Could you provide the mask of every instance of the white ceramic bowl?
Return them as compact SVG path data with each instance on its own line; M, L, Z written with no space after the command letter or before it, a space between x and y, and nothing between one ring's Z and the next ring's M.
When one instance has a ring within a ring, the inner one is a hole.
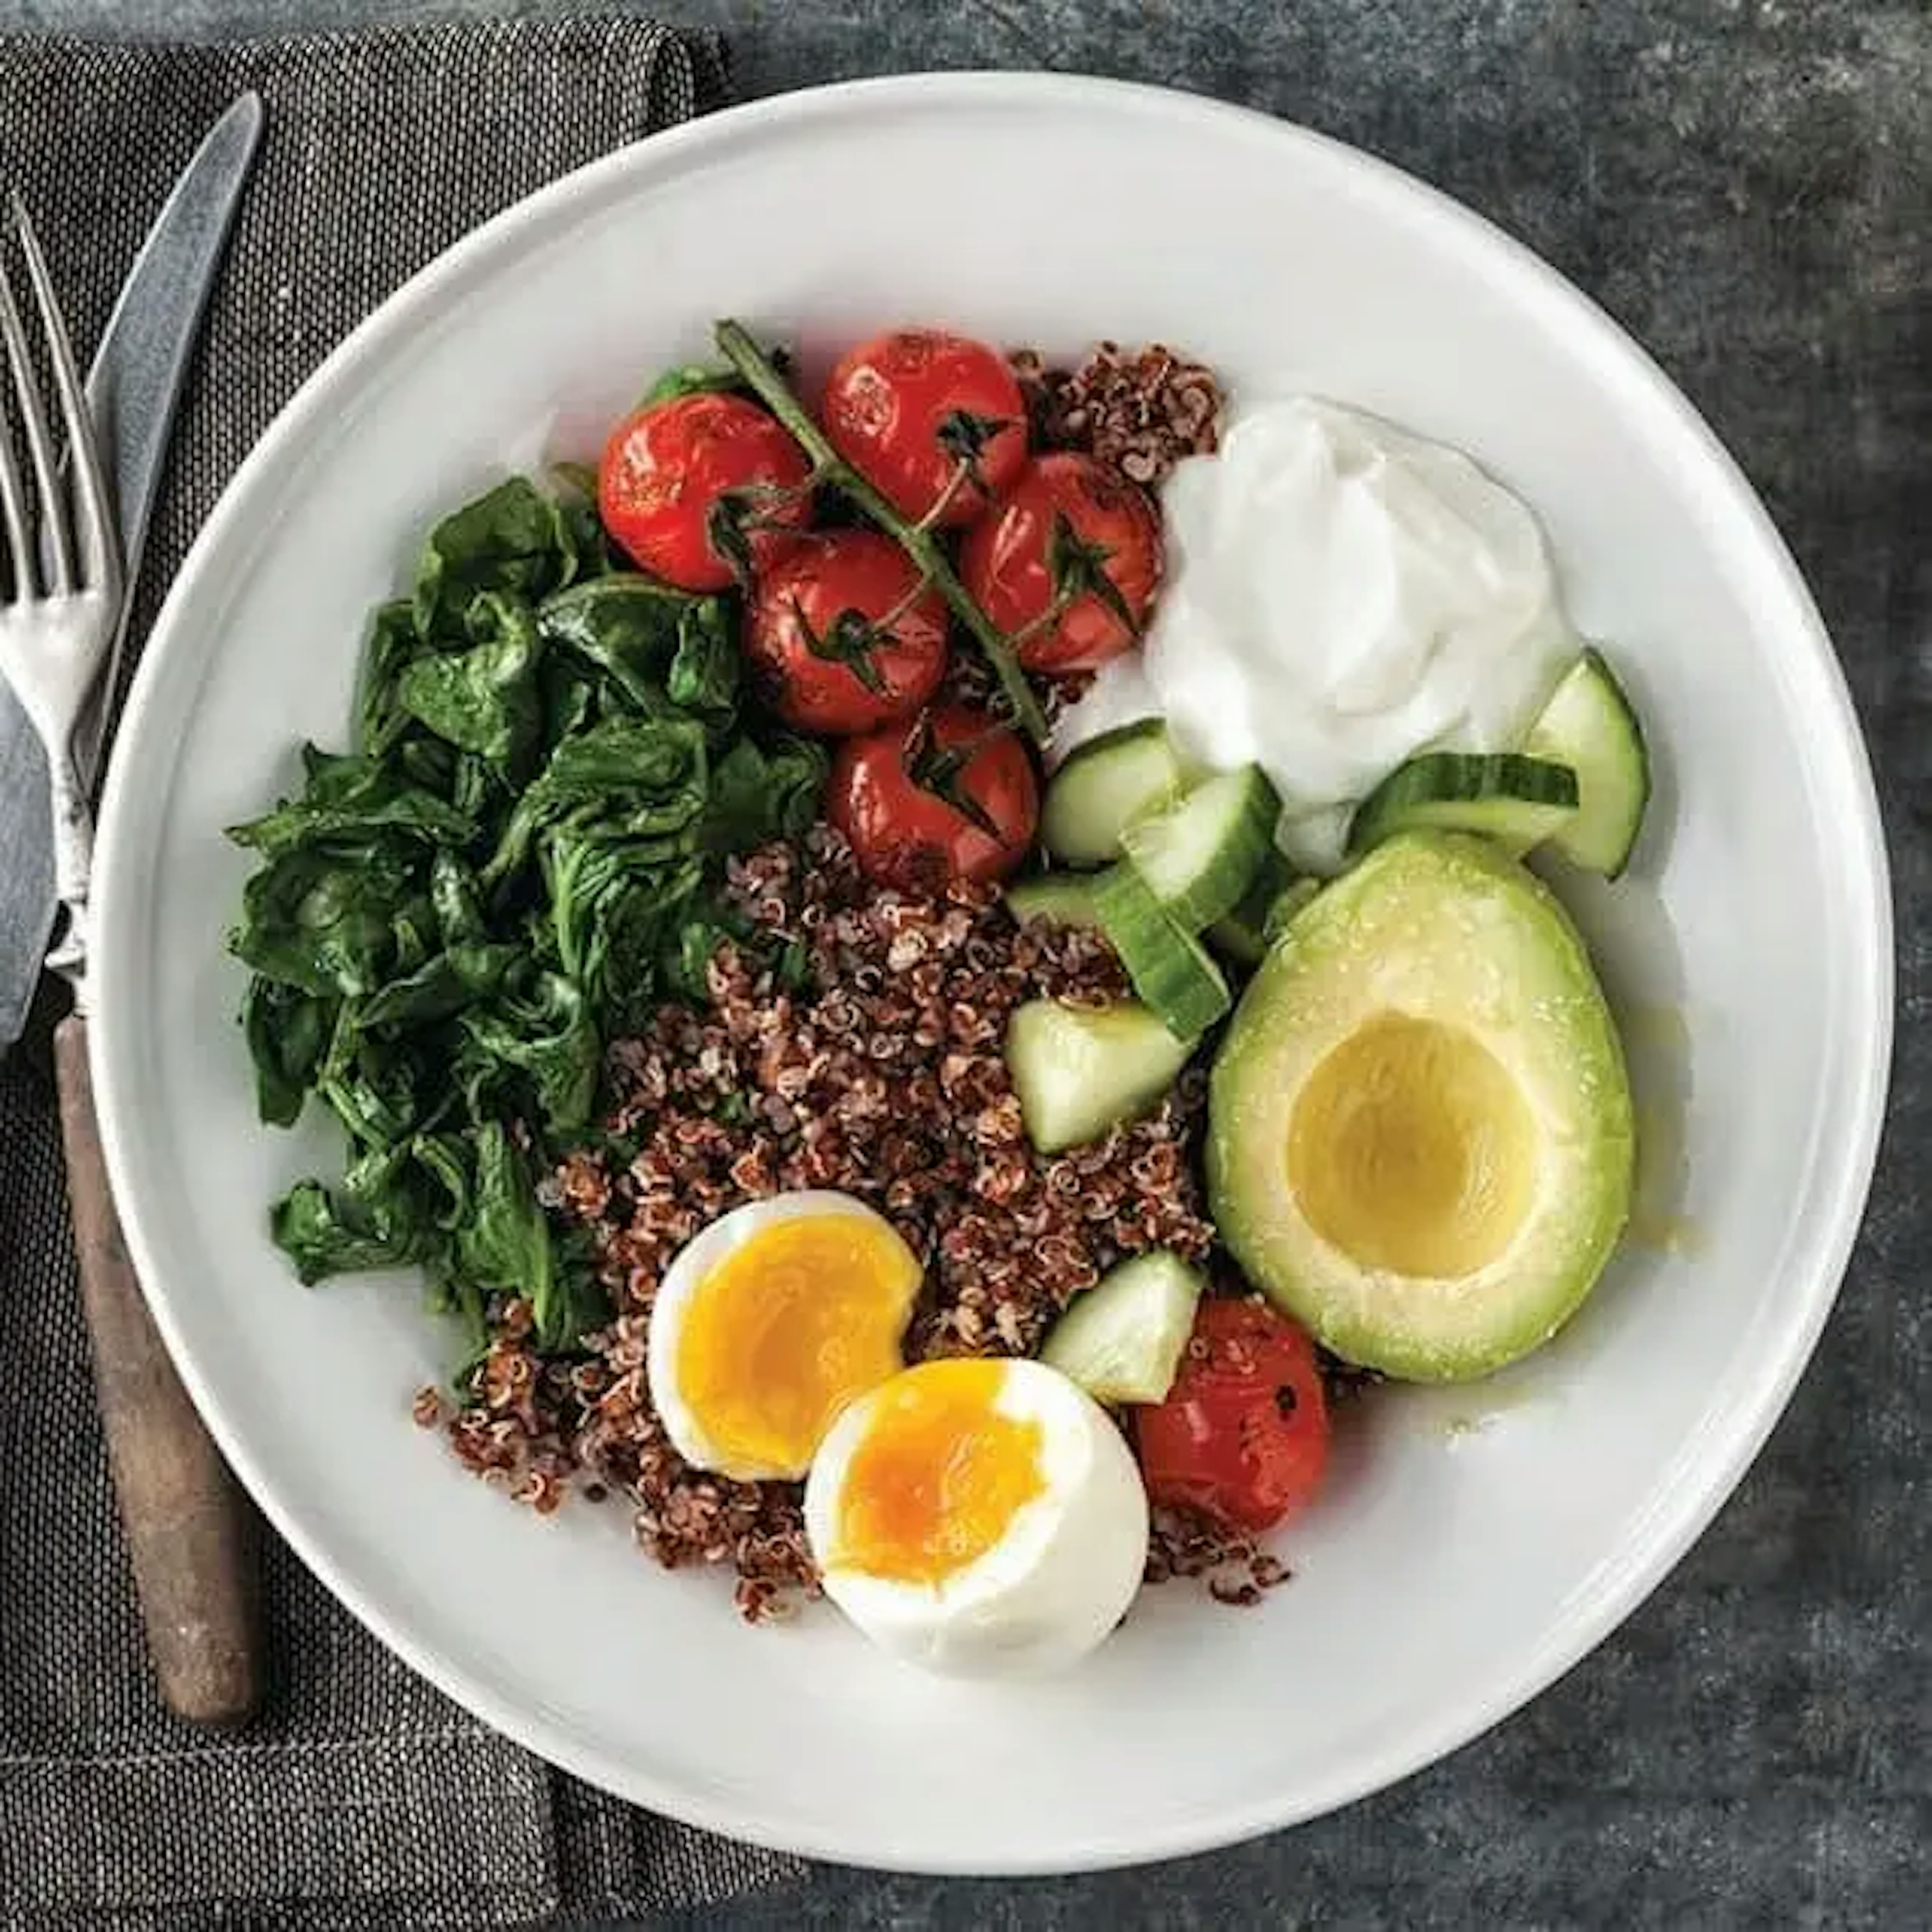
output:
M1786 1400L1828 1312L1861 1214L1880 1122L1892 1014L1888 890L1870 776L1832 651L1789 556L1743 479L1682 398L1597 309L1492 228L1390 169L1304 131L1182 96L1070 80L970 76L875 82L747 106L613 157L492 223L398 294L305 387L238 476L176 587L141 670L106 806L98 865L97 1074L112 1176L139 1266L188 1384L244 1480L299 1553L378 1634L461 1702L562 1766L646 1805L741 1837L850 1861L955 1871L1059 1870L1186 1852L1308 1817L1414 1770L1502 1718L1601 1640L1679 1558L1736 1482ZM621 1512L578 1508L543 1523L474 1482L409 1419L410 1392L446 1365L410 1286L391 1280L299 1288L266 1238L265 1204L297 1174L331 1163L331 1136L259 1130L234 1012L242 980L220 944L247 866L220 834L291 782L298 739L340 742L365 610L402 580L434 514L541 452L585 451L656 365L702 351L712 316L832 339L898 318L938 317L994 338L1076 351L1097 336L1184 343L1241 386L1297 384L1366 406L1472 451L1542 513L1580 623L1613 641L1655 742L1660 789L1634 878L1580 902L1629 1034L1649 1156L1640 1233L1559 1342L1492 1385L1381 1395L1318 1510L1285 1540L1296 1580L1245 1615L1164 1588L1076 1675L1016 1693L926 1680L890 1663L826 1610L776 1632L741 1627L721 1577L662 1574L633 1550Z

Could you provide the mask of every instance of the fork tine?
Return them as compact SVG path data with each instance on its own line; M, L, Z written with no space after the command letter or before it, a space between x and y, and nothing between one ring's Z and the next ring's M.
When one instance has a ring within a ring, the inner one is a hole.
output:
M3 393L0 393L0 520L4 520L12 568L14 596L24 599L35 595L36 581L26 511L24 484L11 445L10 412L5 406Z
M99 448L69 333L58 304L46 260L21 196L16 190L10 195L11 213L48 343L73 470L76 533L84 589L115 595L119 591L122 563L118 532Z
M4 262L0 260L0 326L22 416L25 436L37 482L46 554L50 562L52 580L47 587L56 594L66 594L74 588L72 552L60 503L56 454L45 409L32 367L28 338Z

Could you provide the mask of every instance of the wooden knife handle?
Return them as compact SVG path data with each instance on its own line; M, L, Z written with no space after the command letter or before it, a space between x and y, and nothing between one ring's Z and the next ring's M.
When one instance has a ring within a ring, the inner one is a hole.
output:
M94 1106L86 1022L76 1016L62 1021L55 1035L55 1056L72 1223L110 1465L153 1665L164 1699L181 1716L200 1724L226 1726L245 1720L259 1702L261 1675L255 1617L256 1523L250 1503L214 1445L173 1368L136 1280L111 1197Z

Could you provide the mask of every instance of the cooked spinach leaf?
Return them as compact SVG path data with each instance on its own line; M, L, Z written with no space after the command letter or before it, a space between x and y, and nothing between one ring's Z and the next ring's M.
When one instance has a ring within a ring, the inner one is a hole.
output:
M721 362L712 363L688 363L670 367L658 376L639 400L638 409L697 394L724 393L749 396L753 393L742 373L730 362ZM793 355L783 346L774 344L766 352L772 364L782 374L789 374L793 368Z
M356 704L356 738L368 754L378 758L386 755L409 725L409 716L398 702L398 688L401 671L427 648L417 624L415 604L412 600L399 600L382 606L375 612L364 651Z
M535 617L528 606L497 592L485 592L472 601L464 622L470 648L419 656L402 668L397 683L398 702L404 710L445 741L502 768L514 769L529 755L542 719L536 678L542 646Z
M403 841L339 852L304 846L281 854L250 878L244 889L242 920L230 938L236 955L264 977L320 997L352 997L374 992L394 972L415 927L415 895L423 864Z
M729 730L736 718L742 660L722 602L714 598L693 601L680 619L676 650L665 676L665 693L673 704L704 720L719 735Z
M424 1272L434 1303L463 1320L470 1359L483 1346L490 1303L512 1295L529 1300L540 1348L569 1351L610 1313L584 1240L545 1213L535 1184L565 1148L593 1135L605 1042L667 998L704 999L710 958L728 937L785 968L773 943L730 908L716 890L724 856L803 829L815 816L828 766L820 746L744 722L734 608L615 568L592 500L551 496L519 477L460 509L431 532L413 593L376 610L364 652L347 752L303 748L301 791L230 834L257 858L230 946L251 970L242 1013L263 1120L291 1125L314 1092L341 1124L346 1165L338 1181L304 1180L273 1208L272 1230L305 1282L346 1271L407 1264Z
M446 849L437 851L431 860L429 890L431 905L445 945L452 947L484 941L488 932L475 876L466 859L458 851Z
M639 409L694 394L712 393L748 393L742 377L729 363L712 364L692 363L674 366L660 376L639 399Z
M769 736L763 746L748 737L739 738L717 760L712 770L702 840L706 849L718 854L742 850L774 838L798 836L815 819L830 766L824 746L815 742L782 734Z
M409 782L405 775L365 760L338 759L311 778L303 799L284 802L256 820L230 829L230 838L271 859L307 844L344 849L365 846L390 831L409 834L433 846L463 843L474 830L470 818L444 799Z
M392 1147L418 1125L424 1109L418 1091L418 1070L412 1055L393 1050L360 1032L354 1006L344 1008L338 1038L347 1035L346 1051L332 1052L318 1078L317 1089L350 1137L352 1147L380 1150Z
M464 1016L463 1024L475 1052L525 1075L546 1124L560 1140L588 1124L592 1115L601 1064L602 1041L580 986L560 974L544 972L526 993L507 993L488 1006L472 1006Z
M400 1246L374 1232L350 1226L340 1208L319 1181L308 1180L299 1182L272 1209L271 1225L274 1239L295 1264L298 1276L306 1284L313 1284L337 1273L363 1271L401 1265L416 1258L406 1246Z
M416 628L424 638L462 634L472 601L486 591L504 593L530 604L574 580L585 558L581 544L584 524L525 477L512 477L448 518L433 530L425 549L412 601Z
M256 1074L258 1114L266 1124L289 1126L296 1120L332 1035L336 1012L335 1002L256 975L251 976L243 1003L243 1024Z
M635 841L656 838L656 855L670 860L681 852L680 838L705 811L710 782L704 729L692 720L621 716L607 719L558 742L544 766L520 798L480 878L486 891L501 886L531 858L532 842L548 825L567 820L580 836L596 827L607 837Z
M429 958L410 974L391 980L362 1006L361 1024L368 1030L404 1024L418 1026L454 1016L475 1001L496 992L522 957L520 948L510 944L469 941L457 944Z
M455 1260L462 1276L486 1292L523 1297L530 1303L538 1345L548 1350L576 1347L584 1330L608 1318L608 1302L580 1252L564 1240L538 1205L525 1157L500 1123L487 1123L474 1136L474 1171L472 1210L456 1234Z
M538 610L538 629L547 643L566 646L610 676L634 706L648 712L661 703L666 670L677 648L681 620L698 601L640 574L610 574L572 586L545 599Z

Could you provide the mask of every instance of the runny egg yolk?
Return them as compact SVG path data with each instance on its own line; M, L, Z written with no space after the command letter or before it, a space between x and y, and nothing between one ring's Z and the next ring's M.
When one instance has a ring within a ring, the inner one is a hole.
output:
M994 1360L958 1360L932 1362L905 1372L878 1396L878 1414L854 1450L842 1486L831 1561L840 1566L886 1580L932 1586L961 1570L1001 1541L1019 1510L1046 1491L1039 1422L1002 1413L996 1406L1003 1384L1003 1364Z
M803 1468L844 1406L900 1371L899 1339L917 1268L890 1231L859 1215L831 1214L780 1220L745 1241L710 1272L685 1318L676 1362L679 1390L722 1456L742 1462Z

